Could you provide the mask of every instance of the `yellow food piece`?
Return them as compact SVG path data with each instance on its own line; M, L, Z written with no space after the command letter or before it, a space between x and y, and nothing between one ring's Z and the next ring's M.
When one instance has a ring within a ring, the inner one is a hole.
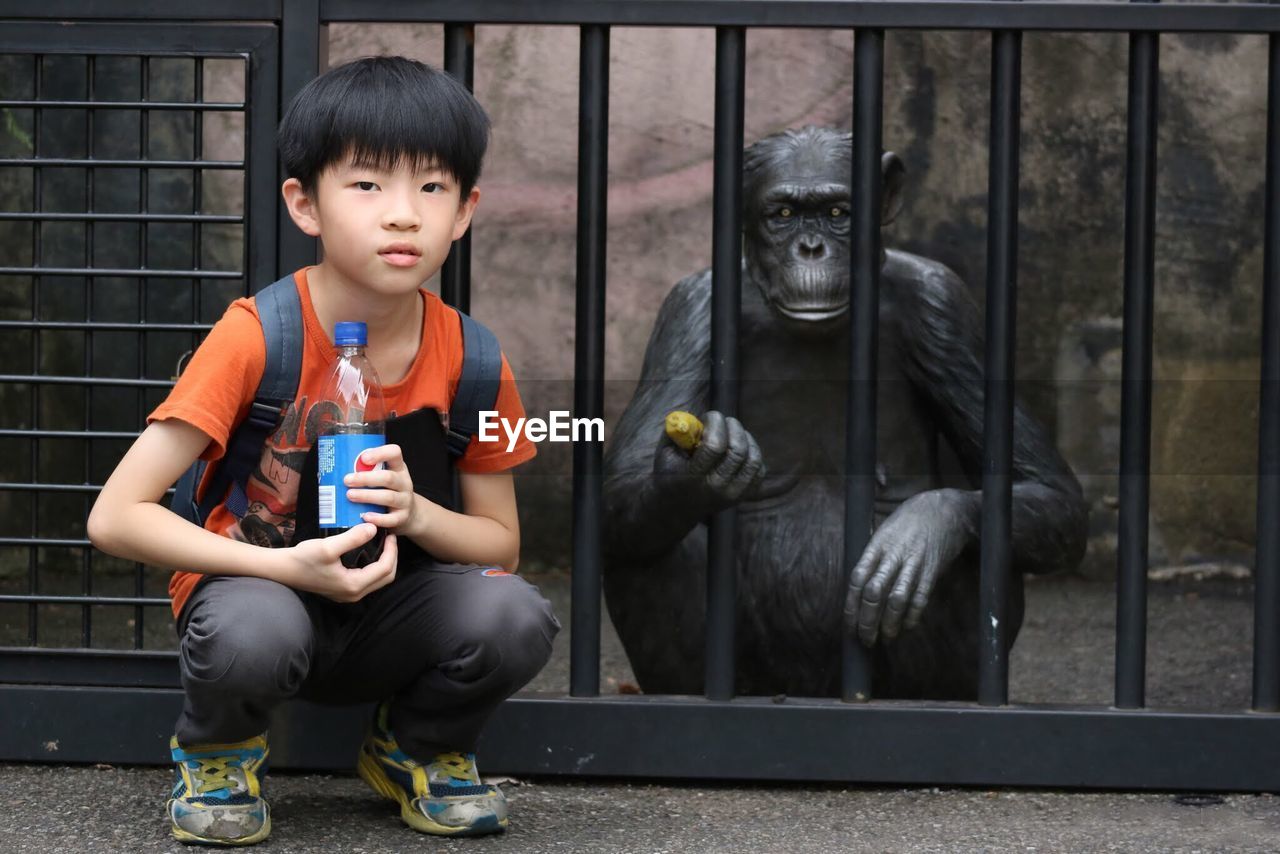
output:
M688 412L676 410L669 413L665 419L665 431L667 436L678 446L689 453L696 449L700 441L703 430L703 424L696 416Z

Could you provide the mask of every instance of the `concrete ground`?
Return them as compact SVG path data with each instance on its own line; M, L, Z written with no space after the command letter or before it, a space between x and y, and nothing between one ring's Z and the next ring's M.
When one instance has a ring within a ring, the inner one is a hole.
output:
M396 810L353 777L271 774L266 788L273 810L273 835L259 850L285 852L367 852L433 851L604 854L679 852L1114 852L1272 852L1280 850L1280 798L1269 795L1228 795L1207 806L1182 805L1170 794L1127 794L794 786L695 786L538 780L504 785L512 813L510 830L504 836L470 840L444 840L421 836L401 825ZM155 852L188 850L168 837L162 801L172 778L166 769L0 765L0 850L9 854L44 852Z
M261 849L284 852L514 851L529 852L737 852L741 851L852 852L1280 852L1280 798L1267 794L1232 794L1203 800L1170 794L794 785L646 783L544 779L504 782L512 813L511 831L499 838L443 840L419 836L401 825L395 811L352 776L274 773L267 780L275 831ZM0 764L0 853L182 851L167 835L162 804L171 780L168 769ZM1157 706L1243 709L1249 702L1252 615L1249 584L1234 579L1186 577L1150 585L1147 700ZM1113 681L1114 586L1075 579L1047 579L1028 584L1028 617L1011 660L1011 701L1108 703ZM623 652L606 620L602 649L602 689L612 692L632 678ZM531 688L562 692L568 680L568 619L552 662ZM533 578L567 618L568 576L549 572Z

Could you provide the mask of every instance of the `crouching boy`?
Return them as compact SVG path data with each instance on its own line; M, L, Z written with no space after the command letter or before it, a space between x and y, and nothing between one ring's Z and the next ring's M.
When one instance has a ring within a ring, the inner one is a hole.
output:
M289 175L281 190L293 222L323 244L324 262L293 274L302 312L301 369L297 394L262 449L260 464L238 495L221 497L200 527L162 506L165 491L198 458L211 461L204 486L253 403L267 357L255 299L237 299L210 332L176 385L105 484L87 523L96 547L122 557L178 569L169 585L179 632L184 705L170 746L177 776L167 810L174 837L184 842L233 845L261 842L271 831L270 813L261 788L271 710L294 695L322 702L378 703L369 732L358 752L357 771L377 793L398 803L404 823L427 834L466 835L501 831L508 823L502 791L481 781L473 751L483 724L498 705L530 680L546 663L559 623L537 590L516 575L520 540L511 468L535 455L532 443L470 443L456 461L461 513L423 487L422 479L446 469L443 424L460 381L464 349L459 315L423 287L467 229L481 193L476 187L488 132L487 116L465 88L437 69L400 57L380 57L337 66L309 83L292 102L279 128L279 149ZM303 475L315 436L317 398L335 360L332 333L338 321L364 321L368 331L367 354L382 380L387 408L404 439L364 452L362 472L346 476L349 499L371 506L361 524L337 536L304 538L314 521L297 512L317 487ZM495 410L513 422L525 414L509 367L503 358ZM384 533L381 557L358 569L345 568L339 557Z

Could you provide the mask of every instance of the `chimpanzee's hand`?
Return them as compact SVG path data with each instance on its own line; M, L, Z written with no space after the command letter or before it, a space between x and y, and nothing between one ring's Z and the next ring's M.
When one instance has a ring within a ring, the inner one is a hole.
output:
M756 441L737 419L712 410L700 416L704 426L700 443L690 455L664 435L655 455L654 472L661 489L687 492L684 498L698 498L712 511L725 508L737 502L764 478L765 466L760 449Z
M889 639L896 637L902 627L910 629L918 623L939 577L975 538L971 509L976 494L947 489L922 492L902 503L876 530L852 573L845 608L848 624L866 646L873 646L879 634Z

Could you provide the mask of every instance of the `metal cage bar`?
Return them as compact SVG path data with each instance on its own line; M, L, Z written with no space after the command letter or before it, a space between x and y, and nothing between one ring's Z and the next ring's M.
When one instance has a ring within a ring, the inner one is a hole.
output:
M270 234L273 223L278 224L281 216L287 217L279 203L279 184L266 179L275 174L279 161L274 137L282 107L280 52L280 42L273 38L265 38L245 57L245 155L246 167L243 174L243 194L246 218L243 245L243 274L246 295L269 285L279 276L292 270L279 271L284 250L276 241L249 239L256 232ZM317 45L308 51L305 45L299 45L299 55L323 61L328 54ZM311 26L303 26L306 32L321 31L312 19ZM203 271L199 274L207 279L219 277ZM296 235L302 235L290 222L288 227Z
M604 395L609 89L609 29L592 25L581 29L580 40L576 326L575 332L574 411L578 417L603 418ZM602 445L597 442L576 442L573 449L573 476L570 694L576 697L598 696L601 633L602 511Z
M281 18L281 0L209 0L196 4L187 4L177 7L168 0L109 0L87 3L82 0L48 0L39 4L33 4L19 0L0 0L0 17L88 21L98 19L124 20L141 19L148 21L162 19L178 12L183 19L194 21L272 21ZM147 42L144 34L137 37L138 49L145 49Z
M0 546L14 547L33 546L64 547L90 547L90 540L83 538L56 538L34 537L0 537ZM38 595L38 591L33 591L33 594Z
M139 325L135 323L104 321L47 321L32 320L28 321L0 321L0 330L13 329L11 330L23 329L101 331L135 331ZM211 324L152 323L147 325L148 331L183 332L201 333L211 329Z
M75 221L137 223L143 222L182 223L186 222L199 223L239 224L244 222L243 216L235 215L123 213L61 212L0 212L0 221Z
M84 549L81 556L82 592L85 597L93 597L93 549ZM85 110L85 154L90 161L95 160L94 121L95 113L91 110ZM84 370L86 376L94 376L93 344L94 331L89 327L82 332L84 344ZM84 222L84 266L91 269L94 265L94 223ZM96 97L95 74L96 56L86 56L86 96L91 102ZM82 647L92 647L92 608L86 605L82 609ZM95 279L91 276L86 278L83 300L83 312L87 323L93 320L92 294ZM95 209L95 169L85 169L86 210ZM83 396L86 426L93 430L94 388L86 386ZM83 442L84 483L89 483L92 471L93 443ZM91 505L90 496L86 493L82 507L84 518L88 517Z
M0 167L55 168L79 167L92 168L149 168L190 169L197 168L221 170L239 170L245 167L244 161L236 160L217 160L203 161L196 159L178 159L158 160L141 157L136 159L122 158L95 159L91 158L57 158L33 157L31 158L0 158Z
M102 486L90 484L69 484L41 482L37 483L23 483L7 482L0 484L0 492L7 491L30 492L60 492L92 495L101 491Z
M1280 30L1280 11L1255 3L1222 4L1198 2L1150 8L1077 0L1020 4L1009 10L1006 0L672 0L473 0L462 5L454 0L322 0L304 0L318 6L318 17L323 24L349 21L502 24L702 27L739 26L964 30L1007 29L1049 31L1263 32ZM25 0L0 0L0 18L23 20L160 20L173 15L173 4L158 0L98 0L90 5L78 0L46 0L36 6ZM181 7L184 21L279 21L294 0L219 0Z
M1268 60L1264 250L1257 505L1257 539L1254 578L1254 625L1252 707L1257 712L1280 712L1280 525L1276 524L1280 516L1280 255L1280 161L1280 36L1269 35Z
M882 246L881 242L884 31L861 28L855 33L852 166L853 250L851 254L850 370L846 432L846 509L844 525L844 590L871 536L875 523L877 431L877 366L879 291ZM862 702L871 698L871 653L858 641L856 625L846 624L842 633L842 700Z
M477 745L490 768L515 775L564 774L599 777L878 782L899 785L1057 786L1164 791L1276 791L1280 762L1275 716L1147 710L1135 715L1097 706L1001 708L916 704L843 704L836 700L748 698L717 704L694 697L628 696L587 700L537 695L510 699L498 708ZM42 717L23 716L0 730L0 755L26 761L135 763L138 756L166 757L167 738L182 703L181 691L17 684L0 686L0 708L41 708ZM331 770L349 768L349 749L368 722L363 707L336 708L294 701L279 709L272 735L272 767ZM102 672L93 650L49 655L42 650L14 656L30 682L55 676L90 680ZM173 684L177 669L170 654L145 652L110 658L119 685ZM93 708L98 727L82 726L85 708ZM60 751L52 756L43 747L45 739L59 739ZM1195 745L1170 762L1170 745ZM1046 741L1065 746L1046 763Z
M74 431L35 429L0 429L0 438L36 438L71 439L131 440L137 438L138 432L122 431Z
M0 108L82 109L89 111L108 109L116 110L135 109L207 112L234 112L243 111L244 103L223 102L189 103L181 102L82 100L66 99L54 102L44 102L32 100L8 100L0 99Z
M34 386L51 385L100 385L145 388L168 388L172 383L167 380L160 380L106 377L64 376L44 375L39 374L19 375L2 374L0 378L0 382L19 383L26 383ZM140 330L139 335L146 334Z
M716 31L712 271L711 407L727 417L737 415L739 392L739 320L741 308L741 269L742 187L746 30L734 27L719 27ZM714 513L709 522L704 691L709 700L728 700L735 692L736 547L737 513L734 507Z
M441 296L446 303L464 312L470 312L471 254L471 231L469 230L451 246L449 254L441 271ZM444 62L446 71L454 76L471 92L474 88L475 27L468 24L447 24L444 29Z
M1012 548L1012 497L1017 274L1017 245L1020 113L1021 33L1002 29L992 34L987 251L986 328L980 591L978 698L983 705L1005 705L1008 700L1008 646L1007 610Z
M39 568L36 548L30 547L28 555L29 592L36 595L39 591ZM43 101L43 55L37 54L34 58L33 80L34 84L34 100ZM33 154L39 158L42 148L42 111L38 108L33 111ZM32 318L39 322L41 315L41 277L35 272L32 276ZM30 645L35 646L38 641L38 607L33 601L28 607L28 632ZM39 170L32 170L33 192L33 208L38 211L43 208L43 176ZM42 226L36 223L32 230L33 247L32 254L32 266L38 266L42 255ZM39 481L39 438L30 441L30 464L32 481ZM30 425L40 426L40 388L32 387L31 395ZM33 352L32 370L37 371L41 362L41 336L37 330L31 337ZM39 499L34 497L30 506L30 523L33 536L39 534Z
M328 66L328 45L327 24L320 16L319 0L277 0L282 3L279 44L281 56L279 87L279 103L282 111L304 85ZM278 269L257 287L265 286L273 279L314 263L318 256L318 241L304 234L296 227L282 204L272 213L277 223ZM265 182L276 192L287 176L280 167L278 172L270 168L259 174L266 175L276 172L276 182ZM249 80L246 76L245 100L249 100ZM273 125L280 116L270 116Z
M47 604L72 604L84 606L97 605L138 606L171 606L170 600L161 598L96 596L89 593L81 595L25 594L10 594L0 595L0 603L26 603L31 602Z
M204 59L198 56L193 58L194 74L192 100L197 108L192 110L192 158L197 161L203 160L204 136L203 112L198 108L204 100ZM203 267L203 229L200 219L191 221L191 269L198 271ZM192 173L192 216L196 217L203 208L204 183L202 170L196 168ZM199 326L201 319L202 293L202 280L196 277L192 280L191 301L191 326ZM134 627L134 649L143 650L145 639L145 609L139 603L135 606ZM134 595L140 600L145 596L146 576L145 566L139 562L135 568ZM191 340L192 352L198 345L197 336L192 333Z
M193 133L193 158L197 163L203 160L203 114L198 108L192 111ZM192 226L191 268L198 272L203 266L202 227L199 221L193 221ZM192 215L197 216L203 206L203 171L197 168L192 172ZM194 57L194 80L193 101L197 106L204 96L204 58ZM191 308L192 324L199 324L201 317L201 279L198 277L193 280Z
M1142 8L1107 2L1043 2L1011 4L1004 0L719 0L538 0L476 0L462 5L453 0L418 0L410 5L397 0L324 0L321 13L327 21L471 21L479 24L602 25L672 27L786 27L963 30L1127 31L1156 30L1171 32L1256 32L1280 29L1280 10L1249 4L1192 3Z
M146 281L140 278L138 282L140 329L137 339L137 352L138 378L145 378L147 370L146 335L140 324L145 324L146 312ZM146 159L148 155L149 141L149 106L139 112L139 158ZM150 59L144 56L139 63L140 73L139 100L146 106L150 101ZM147 261L147 246L149 230L149 222L139 222L138 268L145 268ZM149 210L149 180L145 170L139 170L140 182L139 211ZM136 424L145 424L146 404L145 390L139 387L136 393ZM145 568L139 563L134 569L134 589L137 596L142 597L145 583ZM141 607L135 610L139 633L135 638L141 637ZM141 647L141 643L135 641L135 646Z
M78 267L55 267L33 266L28 267L6 266L0 268L0 275L90 276L153 279L188 279L199 276L208 279L232 280L242 278L244 273L237 271L188 270L134 269ZM142 220L140 224L144 227L149 224Z
M3 677L0 692L14 685L31 685L37 691L59 690L57 686L102 686L119 695L130 696L128 689L145 688L180 688L177 653L168 651L36 648L5 649L3 661ZM135 757L153 757L164 752L144 750L135 751ZM120 738L131 739L129 726L115 730ZM44 725L50 722L48 715L27 715ZM111 600L111 607L129 607L129 600ZM48 709L37 700L26 704L26 708ZM0 747L0 754L8 758L14 755L13 750ZM82 722L86 706L78 710ZM167 606L168 600L159 600ZM23 708L15 703L14 708Z
M1125 234L1121 445L1120 460L1115 701L1118 708L1139 708L1144 705L1147 611L1147 586L1153 302L1154 293L1155 194L1158 87L1158 33L1137 31L1130 36Z

